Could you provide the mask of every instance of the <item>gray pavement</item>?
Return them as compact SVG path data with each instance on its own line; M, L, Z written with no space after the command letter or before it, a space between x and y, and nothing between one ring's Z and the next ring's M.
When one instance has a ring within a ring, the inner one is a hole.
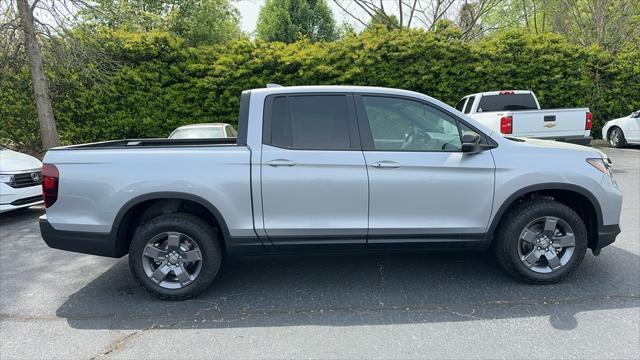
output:
M159 358L163 359L208 358L640 358L640 149L603 149L614 161L615 177L625 193L621 226L624 232L596 258L590 252L577 272L560 284L545 286L524 285L507 276L488 253L419 253L248 258L230 261L212 287L196 299L178 303L155 300L138 286L129 274L127 259L109 259L48 249L40 237L36 219L44 210L35 209L0 215L0 359L27 358Z

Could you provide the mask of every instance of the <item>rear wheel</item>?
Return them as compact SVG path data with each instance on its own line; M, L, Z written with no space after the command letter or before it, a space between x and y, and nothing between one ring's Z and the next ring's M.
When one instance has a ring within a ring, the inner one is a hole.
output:
M531 283L553 283L561 280L575 270L584 258L586 252L588 239L585 225L577 213L564 204L549 199L533 199L524 202L514 208L499 225L495 247L496 256L503 267L511 274L521 280Z
M627 145L625 137L623 132L622 129L621 129L617 127L613 127L609 132L608 141L611 146L615 148L621 148L626 146Z
M129 261L131 270L134 276L141 285L152 294L164 300L184 300L194 297L207 288L215 278L219 270L222 258L221 248L215 231L208 223L197 217L189 214L173 213L159 216L144 224L136 229L130 248Z

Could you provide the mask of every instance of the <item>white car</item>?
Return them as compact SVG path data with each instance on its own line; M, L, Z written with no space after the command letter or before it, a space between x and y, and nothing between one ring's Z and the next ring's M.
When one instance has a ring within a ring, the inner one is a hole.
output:
M42 181L41 171L42 163L37 159L29 155L13 151L0 146L0 213L39 204L43 202L41 185Z
M169 137L171 139L185 139L208 138L235 138L237 134L236 130L230 124L224 123L201 123L199 124L195 124L179 127L173 131Z
M639 110L627 116L609 121L605 123L602 129L602 135L603 139L607 140L612 147L616 148L620 148L630 144L640 144L640 110Z

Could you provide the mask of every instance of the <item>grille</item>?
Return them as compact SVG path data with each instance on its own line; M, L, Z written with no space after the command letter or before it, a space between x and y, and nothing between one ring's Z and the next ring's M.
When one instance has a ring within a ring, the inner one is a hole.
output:
M14 188L22 188L39 185L42 183L42 177L40 171L36 171L32 172L28 172L13 175L13 181L9 185ZM32 178L32 173L34 175Z
M20 199L14 201L10 203L10 205L17 206L33 203L37 202L42 201L42 196L40 195L36 196Z

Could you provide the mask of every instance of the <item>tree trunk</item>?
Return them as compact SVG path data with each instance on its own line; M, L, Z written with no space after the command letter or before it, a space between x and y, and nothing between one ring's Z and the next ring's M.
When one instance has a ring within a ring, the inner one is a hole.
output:
M17 4L20 18L20 23L24 34L25 48L29 59L30 69L32 79L34 96L36 103L39 121L42 145L45 150L60 145L49 91L48 82L44 73L41 50L36 38L34 19L32 10L27 0L17 0Z

